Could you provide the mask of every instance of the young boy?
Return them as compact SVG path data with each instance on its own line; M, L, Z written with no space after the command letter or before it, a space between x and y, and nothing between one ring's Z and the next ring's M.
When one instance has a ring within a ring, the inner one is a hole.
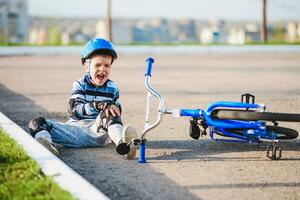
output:
M74 81L71 97L69 103L70 120L65 124L45 119L41 116L30 121L28 126L30 134L39 142L56 155L60 154L54 144L58 144L67 147L98 147L107 145L112 140L116 146L116 149L119 154L126 155L128 159L132 159L136 153L136 148L132 141L137 135L135 131L132 127L127 126L123 128L121 117L121 105L119 101L119 91L115 83L109 79L112 64L117 57L117 54L112 44L106 40L99 37L88 42L83 49L81 53L81 58L82 64L85 70L85 75L81 79Z

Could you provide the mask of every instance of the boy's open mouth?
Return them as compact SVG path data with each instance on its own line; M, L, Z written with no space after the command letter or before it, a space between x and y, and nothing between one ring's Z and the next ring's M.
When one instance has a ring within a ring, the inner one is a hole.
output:
M105 75L103 74L99 74L96 76L98 80L102 81L105 77Z

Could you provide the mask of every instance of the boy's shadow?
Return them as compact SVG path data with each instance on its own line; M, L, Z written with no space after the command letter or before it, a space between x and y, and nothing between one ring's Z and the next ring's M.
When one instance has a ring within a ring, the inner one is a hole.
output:
M0 94L1 92L0 99L0 111L20 126L25 130L28 131L27 129L28 122L32 119L39 116L44 116L42 117L54 119L62 122L67 121L69 115L65 112L50 112L38 105L32 100L25 96L19 94L10 90L4 85L0 83Z

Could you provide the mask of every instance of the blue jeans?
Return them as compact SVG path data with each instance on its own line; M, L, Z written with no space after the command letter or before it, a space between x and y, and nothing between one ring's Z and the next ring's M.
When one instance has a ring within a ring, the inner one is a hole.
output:
M86 120L74 121L76 122L69 121L66 123L62 123L51 120L46 120L52 127L49 132L44 130L39 132L35 135L35 138L41 137L45 138L52 143L61 145L65 147L99 147L104 146L111 142L110 136L107 131L101 130L97 132L92 128L96 120L84 119Z

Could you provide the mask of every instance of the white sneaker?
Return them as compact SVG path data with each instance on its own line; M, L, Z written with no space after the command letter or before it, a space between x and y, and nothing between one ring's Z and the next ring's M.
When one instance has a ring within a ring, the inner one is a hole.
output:
M46 139L42 137L38 137L36 140L51 152L56 156L58 157L59 156L59 152L57 148Z
M132 127L128 125L123 128L122 137L122 141L127 144L130 142L132 142L130 145L130 149L129 153L124 156L128 159L132 159L134 158L136 154L137 147L136 144L135 146L132 140L135 139L137 139L137 135L136 130Z

